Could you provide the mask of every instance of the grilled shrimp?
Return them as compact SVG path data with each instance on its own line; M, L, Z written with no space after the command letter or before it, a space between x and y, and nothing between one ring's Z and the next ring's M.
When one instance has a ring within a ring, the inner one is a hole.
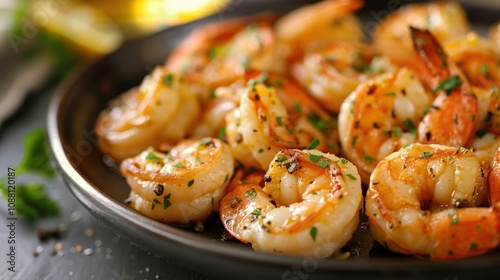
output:
M443 260L463 258L481 254L498 247L500 240L500 204L494 204L489 208L481 206L485 200L486 182L485 175L482 171L477 158L471 150L434 144L412 144L390 155L379 164L372 175L366 198L366 213L369 219L372 236L379 242L395 252Z
M200 107L198 100L184 80L178 75L167 71L158 66L151 74L146 76L139 88L134 88L113 100L107 109L101 112L96 123L96 132L99 138L99 146L102 151L118 161L138 154L148 147L153 146L157 147L161 142L169 140L179 140L185 137L198 117Z
M242 88L226 87L220 87L214 90L210 100L203 107L203 111L200 119L190 134L194 136L199 136L204 137L206 136L223 138L225 135L225 131L224 127L226 115L230 113L234 109L239 106L240 94L239 92Z
M500 58L500 48L493 42L485 38L480 37L476 32L468 32L465 36L461 36L455 39L443 43L443 47L452 60L457 64L467 77L471 85L483 88L490 88L491 86L500 84L500 67L497 62Z
M416 127L425 111L432 102L432 95L427 91L414 72L405 67L394 73L389 73L381 75L360 85L343 103L339 115L339 135L343 154L356 165L364 183L368 183L370 175L380 160L407 144L416 142Z
M313 48L305 54L302 62L296 64L293 68L293 76L307 89L310 94L332 113L338 113L341 105L345 99L358 85L358 84L384 72L394 72L396 68L385 59L364 53L358 48L353 45L343 42L333 42L318 48Z
M446 54L436 39L430 32L410 27L413 43L419 59L421 63L424 76L430 88L437 93L429 112L424 117L418 128L418 138L420 143L434 143L454 146L458 147L466 145L472 137L475 131L478 114L478 104L476 95L473 92L468 81L463 73L458 67Z
M219 202L233 173L234 163L229 147L219 139L209 138L202 138L198 139L190 139L181 141L166 154L154 151L151 147L135 157L127 159L122 162L120 167L122 173L126 178L131 189L130 198L132 208L151 218L167 223L193 224L200 226L211 213L218 210Z
M497 93L495 86L489 89L478 87L477 86L472 88L477 97L478 105L478 111L476 127L476 131L472 138L468 147L472 148L478 158L482 168L486 172L491 172L495 155L500 145L499 129L498 125L500 122L500 115L497 109L500 108L500 93ZM496 185L500 188L500 184Z
M236 186L221 200L220 213L224 226L236 238L246 243L251 243L254 249L259 251L328 257L349 241L357 227L359 220L359 212L362 204L361 183L355 166L346 160L317 150L299 150L292 149L279 151L272 161L266 174L261 178L261 183L254 177Z
M451 2L424 3L408 5L390 14L375 30L372 37L375 50L384 56L389 57L396 65L416 66L410 68L418 68L413 61L415 60L415 53L412 46L410 33L408 27L411 26L418 28L430 30L437 38L440 42L466 34L470 29L464 9L457 3Z
M316 138L318 142L317 149L334 153L339 150L336 128L336 122L326 113L299 87L292 80L264 73L256 78L250 80L248 85L241 97L239 107L226 117L226 125L227 139L232 149L234 157L248 167L253 167L264 171L278 150L289 148L306 148Z
M240 79L244 79L246 70L248 69L269 70L278 72L283 71L284 65L278 60L275 35L271 26L275 16L265 15L252 17L208 24L196 30L176 48L166 61L167 69L181 72L186 79L208 89L204 93L208 95L212 89L221 86L226 86ZM210 100L208 96L203 96L205 100Z
M276 33L277 39L280 44L280 51L285 60L293 60L301 57L310 46L335 41L342 41L358 45L362 45L363 41L363 32L361 27L361 23L352 13L361 8L363 4L363 0L328 0L297 9L280 18L276 23Z

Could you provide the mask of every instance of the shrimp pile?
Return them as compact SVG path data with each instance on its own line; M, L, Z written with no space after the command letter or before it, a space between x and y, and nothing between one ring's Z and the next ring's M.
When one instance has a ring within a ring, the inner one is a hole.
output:
M367 216L373 238L391 251L436 260L465 258L498 249L500 237L500 25L493 26L486 38L472 31L464 9L456 2L424 3L406 5L385 18L373 31L371 41L365 40L363 26L354 13L363 6L363 0L325 0L293 11L281 17L265 14L211 23L194 30L179 46L136 87L112 100L99 116L94 126L102 152L117 161L130 189L130 206L144 215L167 224L190 226L202 230L209 217L216 211L225 229L238 240L264 252L321 257L341 255L358 228L360 217Z

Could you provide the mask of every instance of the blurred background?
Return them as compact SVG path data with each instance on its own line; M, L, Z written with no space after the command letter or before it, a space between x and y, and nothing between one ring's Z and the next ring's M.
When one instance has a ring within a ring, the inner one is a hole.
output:
M155 32L168 26L184 23L216 12L230 5L230 0L67 0L0 0L0 126L18 106L29 92L49 82L55 83L67 76L78 66L83 66L114 50L125 42ZM241 0L232 1L233 4Z

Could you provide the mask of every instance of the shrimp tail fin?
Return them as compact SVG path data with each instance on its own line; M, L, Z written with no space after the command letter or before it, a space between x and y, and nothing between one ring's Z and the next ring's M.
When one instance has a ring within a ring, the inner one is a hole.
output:
M415 50L418 58L423 66L424 77L432 90L436 91L440 84L452 76L458 76L462 82L461 87L462 91L471 92L471 89L464 74L448 56L434 35L428 30L420 29L410 26L410 30L413 44Z
M433 103L432 109L423 119L419 126L418 132L419 136L419 141L423 143L439 143L454 146L465 146L471 138L475 130L477 120L478 108L477 99L472 90L466 77L458 67L447 55L434 35L429 31L410 27L411 35L414 47L418 58L422 63L422 77L433 91L437 93L436 97Z

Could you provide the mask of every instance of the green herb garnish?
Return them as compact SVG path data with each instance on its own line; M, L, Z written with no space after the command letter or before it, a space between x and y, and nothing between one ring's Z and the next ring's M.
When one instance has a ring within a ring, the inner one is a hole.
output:
M171 194L166 194L168 195L164 196L163 209L164 210L168 209L172 204L170 201Z
M417 130L410 119L405 119L403 122L403 123L408 129L410 133L415 134L417 133Z
M17 179L20 175L28 173L35 173L51 180L55 175L55 170L51 164L47 142L47 137L44 129L36 129L26 135L24 142L24 153L20 163L14 168L8 168L7 174L0 179L0 193L7 199L15 194L15 212L28 220L35 220L36 218L55 215L59 213L59 205L46 193L44 185L38 182L28 183L19 183ZM9 215L13 217L15 213L9 209Z
M255 216L255 217L259 217L261 214L261 208L257 208L253 210L251 214Z
M147 154L146 157L147 160L161 160L161 158L157 156L153 153L151 153L151 152Z
M461 81L460 77L455 75L446 80L445 80L439 84L439 86L434 90L437 91L442 90L446 92L447 96L448 95L452 92L450 91L462 85L462 81Z
M320 155L308 154L308 156L309 160L313 163L315 163L322 159L324 157Z
M430 157L435 153L426 151L422 153L421 158L428 158Z
M315 138L316 139L313 139L307 148L309 150L311 150L317 148L320 143L319 139Z
M323 169L324 169L329 166L329 162L326 160L324 161L323 161L317 164L317 166L318 166Z
M350 174L345 175L351 179L351 180L356 181L357 179L354 175Z
M164 84L170 86L168 87L172 87L174 79L174 75L170 73L168 74L163 78L163 82Z
M279 162L283 162L287 160L287 157L282 155L278 155L276 161Z
M226 134L225 126L221 126L219 129L218 134L218 138L221 139L225 138Z
M255 189L253 188L251 188L251 189L245 192L245 195L252 198L255 198L257 194Z
M312 226L309 233L310 233L310 235L314 242L316 239L318 230L317 229L315 226Z

